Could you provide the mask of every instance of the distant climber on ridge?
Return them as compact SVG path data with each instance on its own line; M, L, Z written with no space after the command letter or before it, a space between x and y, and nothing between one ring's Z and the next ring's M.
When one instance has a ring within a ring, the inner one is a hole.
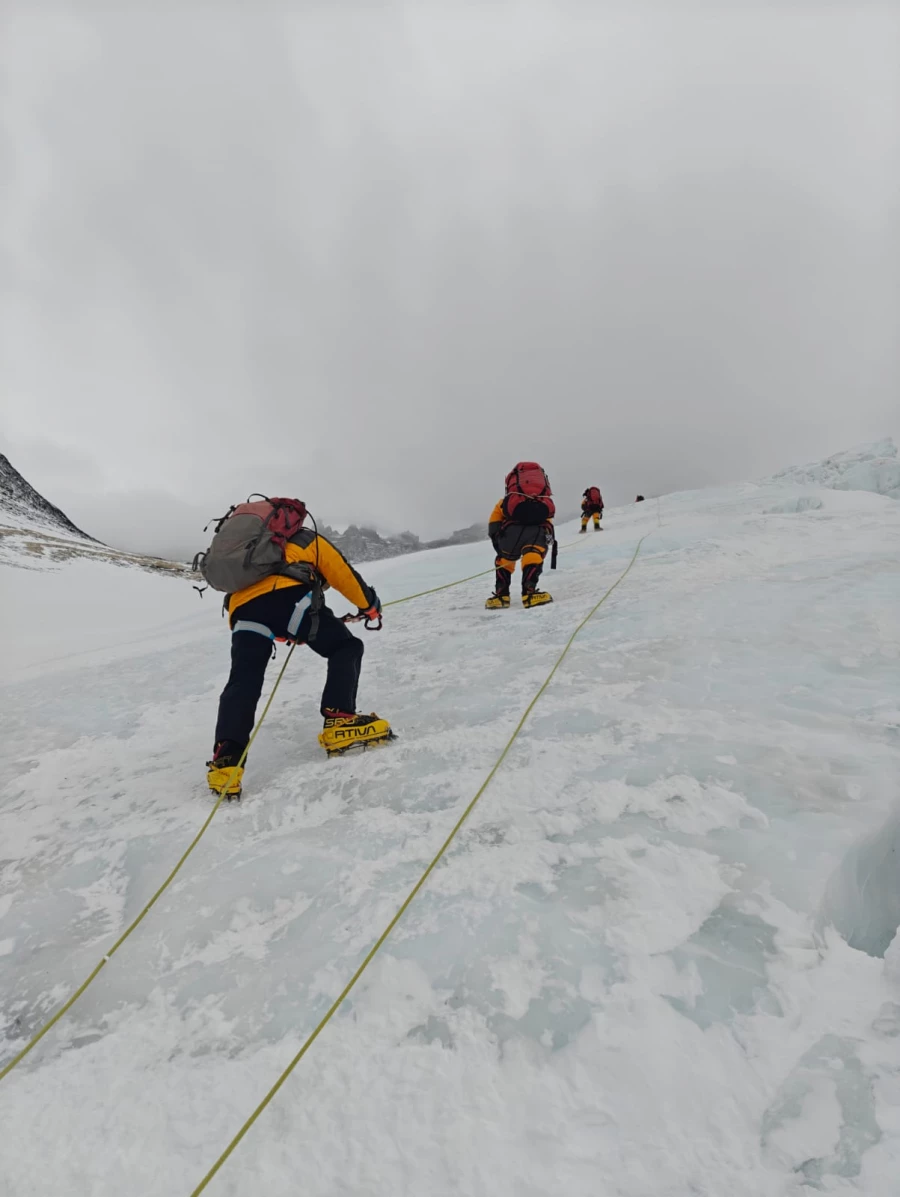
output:
M496 573L495 590L485 604L488 609L509 608L511 582L516 562L521 559L523 607L532 607L552 602L551 594L537 588L548 547L554 546L551 568L555 568L555 536L552 522L556 512L549 481L541 466L533 462L521 462L506 476L506 495L494 508L489 520L489 535L496 553L495 565Z
M375 715L356 714L356 700L364 645L348 631L345 622L365 620L365 627L381 628L381 604L375 591L367 585L330 541L303 525L307 514L304 503L294 499L262 498L235 506L218 523L210 548L195 558L194 565L212 588L224 592L232 635L230 676L220 698L212 759L207 762L210 790L228 797L240 797L245 760L239 764L250 737L267 666L276 640L307 645L327 662L327 675L320 708L325 723L319 741L329 755L394 737L388 722ZM331 585L357 608L357 614L340 621L324 603L323 589Z
M598 487L593 486L587 488L584 492L581 506L582 512L580 533L586 533L589 520L593 518L594 531L598 532L604 530L599 526L603 515L604 507L602 495Z

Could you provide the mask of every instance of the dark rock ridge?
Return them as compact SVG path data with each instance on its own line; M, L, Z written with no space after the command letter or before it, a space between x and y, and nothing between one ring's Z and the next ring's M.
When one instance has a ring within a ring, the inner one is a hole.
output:
M319 524L319 529L351 562L363 562L402 555L429 549L476 542L487 539L487 521L454 532L449 537L423 542L417 535L406 531L395 536L382 536L373 528L351 525L342 533L337 533L326 524Z
M421 547L425 548L439 548L462 544L475 543L488 538L487 518L477 522L465 528L453 532L449 536L430 541Z
M48 501L27 482L12 465L4 454L0 454L0 521L5 516L11 516L18 522L23 522L27 525L35 524L42 529L52 528L95 543L101 543L81 530L57 507Z

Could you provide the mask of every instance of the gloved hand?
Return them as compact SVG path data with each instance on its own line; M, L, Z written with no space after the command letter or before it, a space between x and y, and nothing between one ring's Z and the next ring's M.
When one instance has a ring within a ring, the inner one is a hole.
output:
M371 604L368 608L358 608L358 616L369 621L374 621L380 618L382 610L381 600L373 590L373 600Z

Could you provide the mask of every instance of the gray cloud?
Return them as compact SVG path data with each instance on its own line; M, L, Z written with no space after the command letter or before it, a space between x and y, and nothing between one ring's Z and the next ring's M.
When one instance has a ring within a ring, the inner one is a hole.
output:
M586 4L499 6L202 6L116 8L73 1L35 18L22 0L3 40L5 158L15 172L3 215L3 436L11 459L39 437L55 445L30 473L56 502L61 488L85 514L108 492L141 524L147 550L177 543L177 521L213 513L250 490L300 493L326 521L362 519L433 535L484 516L513 461L539 457L564 501L598 481L610 501L751 475L900 430L897 283L900 75L895 49L900 20L888 7L595 8ZM59 456L91 463L74 482Z

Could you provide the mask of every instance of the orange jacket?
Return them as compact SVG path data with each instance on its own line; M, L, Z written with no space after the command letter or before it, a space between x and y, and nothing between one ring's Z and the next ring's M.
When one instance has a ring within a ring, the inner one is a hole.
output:
M369 608L374 600L374 591L368 586L335 546L326 539L305 529L296 539L301 543L289 542L285 547L285 560L290 563L305 562L313 567L325 583L332 586L352 604L361 609ZM276 574L231 595L228 608L230 617L238 607L263 594L288 586L303 585L297 579Z

